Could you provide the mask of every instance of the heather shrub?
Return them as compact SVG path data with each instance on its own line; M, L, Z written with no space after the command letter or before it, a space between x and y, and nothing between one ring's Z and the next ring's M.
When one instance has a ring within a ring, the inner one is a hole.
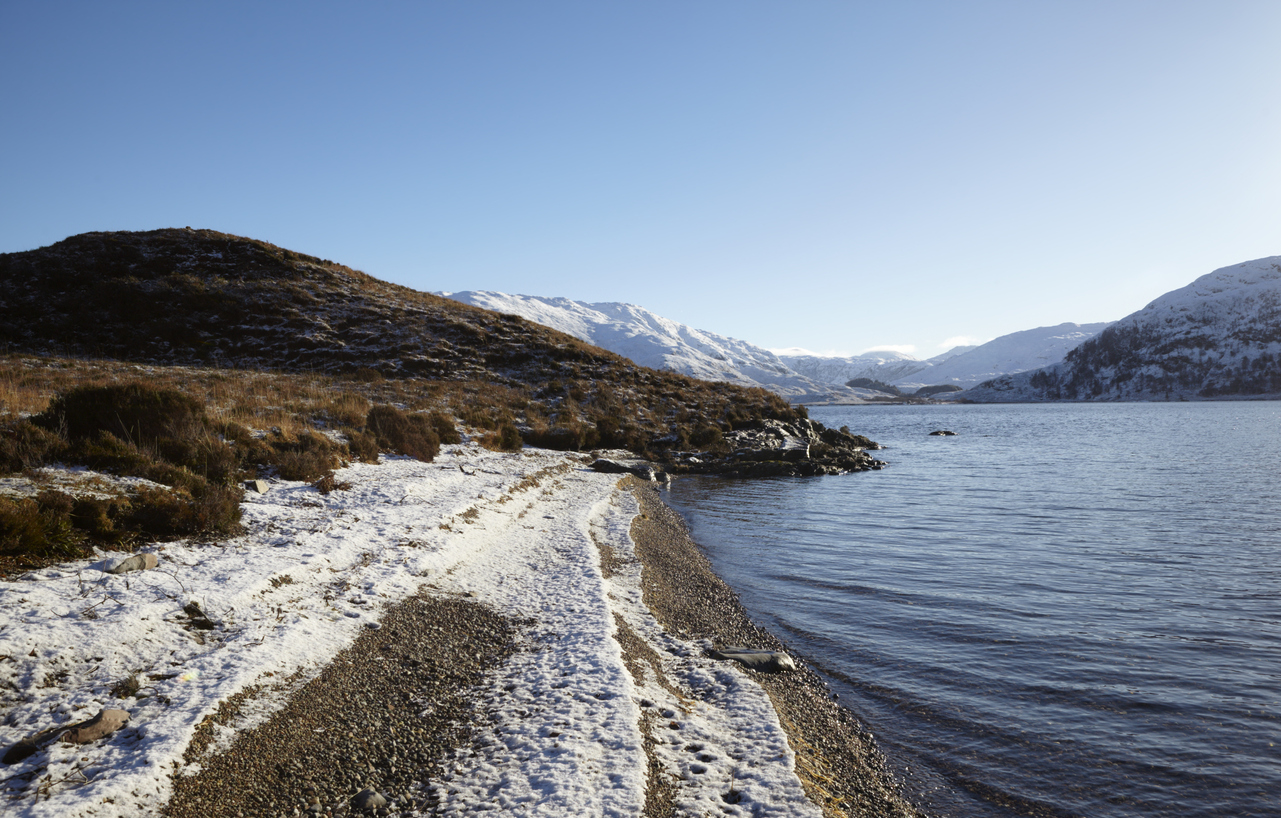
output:
M32 422L48 430L61 433L72 440L90 437L106 430L118 438L143 446L163 438L185 438L204 431L207 425L204 409L201 403L174 389L158 389L142 383L135 382L118 385L78 387L62 394L53 400L47 410L32 418Z
M83 536L74 529L69 518L69 507L59 498L46 497L42 494L40 499L25 498L15 499L0 497L0 556L12 557L17 556L43 558L72 558L80 555Z
M480 445L486 448L497 451L517 451L522 448L524 442L518 429L511 422L505 422L496 430L482 435L479 440Z
M343 431L347 439L347 445L351 457L361 462L377 464L378 460L379 448L377 439L372 435L348 429Z
M93 540L109 544L118 543L127 537L128 532L120 527L120 522L127 518L130 508L129 502L123 498L114 500L87 497L76 499L71 512L72 525L83 531Z
M143 487L131 494L129 523L139 531L157 537L188 536L199 534L217 534L228 535L237 533L241 516L240 502L244 493L237 487L204 484L191 491Z
M331 471L340 464L341 448L323 435L307 431L290 438L277 434L269 435L268 444L274 452L271 463L276 466L281 477L288 480L313 481Z
M560 451L580 451L591 446L596 438L595 430L581 422L576 418L563 416L550 427L541 424L533 426L524 436L526 442L533 446Z
M42 465L58 457L65 445L64 441L57 434L36 426L25 420L19 420L0 429L0 474L17 472Z
M441 444L458 444L462 442L462 438L452 418L441 412L433 411L428 416L432 426Z
M694 427L688 436L689 443L699 448L714 448L723 443L723 434L721 429L708 423L700 423Z
M415 458L425 462L431 462L439 452L440 441L429 418L421 414L410 415L392 406L383 405L373 407L367 416L366 423L367 432L374 436L380 448Z

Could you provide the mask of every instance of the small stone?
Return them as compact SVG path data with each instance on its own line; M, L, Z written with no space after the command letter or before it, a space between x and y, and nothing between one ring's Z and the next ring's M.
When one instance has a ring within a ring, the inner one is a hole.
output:
M366 788L357 793L351 800L351 804L353 808L363 810L370 810L380 808L386 806L388 802L384 796L370 788Z
M258 494L265 494L269 491L269 486L267 482L262 480L254 480L245 482L245 488Z

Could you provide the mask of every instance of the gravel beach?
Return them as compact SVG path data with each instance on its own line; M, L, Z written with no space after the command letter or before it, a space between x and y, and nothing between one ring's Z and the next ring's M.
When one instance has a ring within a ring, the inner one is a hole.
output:
M435 814L448 796L438 785L478 756L484 730L475 729L489 716L476 703L479 686L515 651L522 624L464 596L425 586L417 595L388 609L377 629L370 629L312 680L288 692L288 703L260 725L239 731L230 747L217 745L217 734L240 719L241 703L269 691L250 690L228 702L200 725L185 759L188 773L177 778L165 815L182 818L368 814L406 816ZM820 678L802 664L797 672L749 674L767 691L796 756L796 767L808 796L828 816L919 816L896 790L871 739L854 716L834 702ZM641 506L630 532L641 567L644 601L667 631L684 638L780 650L783 644L749 620L733 592L716 575L690 538L681 517L664 504L653 485L627 478L623 482ZM654 757L645 724L649 777L643 814L649 818L679 815L672 797L672 784ZM636 677L644 666L658 667L652 647L619 618L617 636L628 670ZM362 810L353 796L365 789L378 793L387 803ZM602 570L609 576L612 551L601 547Z

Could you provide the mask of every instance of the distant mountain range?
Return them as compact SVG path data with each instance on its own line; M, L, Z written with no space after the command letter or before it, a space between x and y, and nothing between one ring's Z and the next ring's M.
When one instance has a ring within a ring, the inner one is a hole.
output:
M1061 362L1036 370L996 378L966 392L967 399L982 401L1105 400L1157 400L1281 395L1281 255L1219 268L1185 287L1169 292L1069 351Z
M1014 333L979 346L958 347L926 361L895 351L876 351L850 357L780 354L746 342L680 324L636 305L621 303L589 303L560 298L508 294L490 291L465 291L440 295L474 306L515 315L555 329L624 356L644 366L675 371L701 379L764 387L795 402L857 402L885 395L873 389L846 386L851 380L866 379L896 385L908 393L924 385L947 384L965 388L998 375L1032 369L1060 360L1069 349L1102 329L1106 324L1077 325L1069 324Z
M660 316L644 308L626 303L589 303L560 298L508 294L490 291L466 291L440 294L460 302L501 313L512 314L552 328L628 358L642 366L670 370L701 379L767 388L795 403L843 401L858 402L877 393L845 387L843 382L822 382L793 370L771 351L746 342L690 327Z

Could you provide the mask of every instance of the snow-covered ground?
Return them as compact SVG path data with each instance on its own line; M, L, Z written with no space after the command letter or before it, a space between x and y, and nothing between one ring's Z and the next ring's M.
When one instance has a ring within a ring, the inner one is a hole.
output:
M129 710L130 724L109 738L89 745L53 744L24 761L0 769L0 801L7 816L140 816L157 814L171 793L171 776L184 774L183 754L198 723L239 691L288 679L294 690L380 619L380 611L427 586L435 593L468 593L505 614L532 620L519 650L479 692L480 705L498 717L478 743L488 749L440 783L457 815L498 804L510 815L638 815L645 799L644 729L655 730L657 758L675 780L677 805L691 813L819 815L803 795L791 751L766 694L737 665L704 657L706 646L666 635L641 601L640 576L628 531L637 509L633 496L617 487L617 476L589 472L576 456L530 449L507 455L463 445L445 447L435 463L388 457L379 465L355 465L338 473L352 488L324 495L303 483L276 482L266 495L249 494L245 502L246 536L221 542L174 542L156 546L159 568L117 575L103 572L119 557L69 563L0 583L0 746L6 748L37 731L90 717L104 707ZM652 645L679 696L650 677L639 687L627 672L615 638L616 616ZM259 723L284 703L285 692L257 697L240 729ZM182 608L193 600L218 625L212 630L187 630ZM136 697L116 698L112 686L136 673L143 686ZM601 569L600 546L611 547L623 565L607 579ZM732 788L742 797L735 805L719 797ZM229 747L235 734L228 728L217 746Z

